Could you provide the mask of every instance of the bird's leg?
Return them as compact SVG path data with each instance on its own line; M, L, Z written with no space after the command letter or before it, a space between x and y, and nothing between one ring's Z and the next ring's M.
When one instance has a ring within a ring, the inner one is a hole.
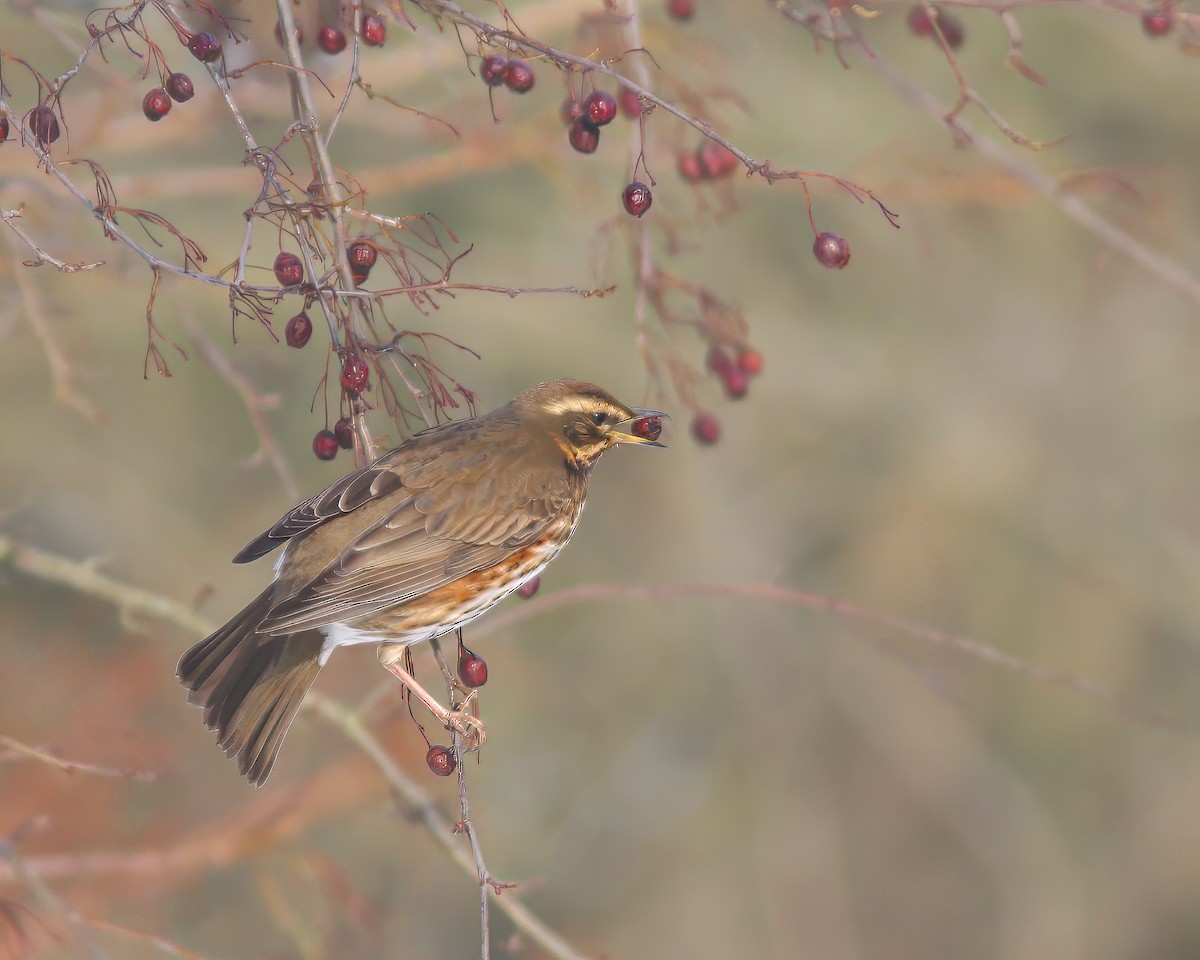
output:
M460 710L450 710L443 706L427 691L418 682L403 664L406 646L401 644L384 643L379 646L378 654L381 664L400 680L402 684L426 706L444 726L451 728L462 734L472 747L482 745L486 739L484 724L480 719Z

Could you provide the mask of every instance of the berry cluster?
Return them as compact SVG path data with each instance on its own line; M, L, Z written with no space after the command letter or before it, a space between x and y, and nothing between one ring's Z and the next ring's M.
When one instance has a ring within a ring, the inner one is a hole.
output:
M695 151L680 153L677 159L677 166L680 174L685 180L693 182L718 179L731 175L741 163L736 155L720 144L706 138Z
M535 85L535 75L530 64L525 60L518 58L506 58L497 54L489 54L483 58L480 67L480 77L487 86L493 88L503 85L512 91L521 94L528 92Z
M616 97L610 92L603 90L595 90L580 102L571 97L564 103L563 118L568 124L568 141L573 148L579 152L589 154L595 152L599 143L600 129L613 121L618 113L619 105Z

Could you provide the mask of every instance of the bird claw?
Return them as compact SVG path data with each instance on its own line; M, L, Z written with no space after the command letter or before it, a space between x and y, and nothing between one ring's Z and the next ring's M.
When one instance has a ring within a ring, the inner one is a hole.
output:
M462 736L464 753L476 750L486 742L486 729L482 720L470 713L462 710L445 710L445 716L438 716L445 726Z

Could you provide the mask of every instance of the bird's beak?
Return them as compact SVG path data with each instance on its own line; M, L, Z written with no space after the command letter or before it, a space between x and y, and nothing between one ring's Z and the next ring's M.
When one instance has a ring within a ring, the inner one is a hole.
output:
M665 444L658 442L657 435L652 438L647 436L640 436L622 429L613 428L609 433L610 438L616 443L629 443L664 448ZM647 409L634 408L631 416L617 425L618 428L633 424L645 418L656 418L670 421L670 415L662 411Z

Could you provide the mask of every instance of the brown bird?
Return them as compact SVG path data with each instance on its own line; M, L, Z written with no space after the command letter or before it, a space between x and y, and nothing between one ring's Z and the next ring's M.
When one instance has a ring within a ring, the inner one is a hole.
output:
M184 653L177 674L228 756L236 757L240 772L256 785L265 781L302 700L335 647L366 642L380 644L380 660L445 723L462 731L483 729L475 718L445 709L402 668L403 647L436 637L466 624L540 572L568 541L582 512L592 467L606 450L621 443L657 445L660 412L627 407L600 388L581 381L559 380L535 385L504 406L483 416L444 424L419 432L371 464L342 477L322 492L293 508L234 558L236 564L254 560L285 544L272 584L223 627Z

